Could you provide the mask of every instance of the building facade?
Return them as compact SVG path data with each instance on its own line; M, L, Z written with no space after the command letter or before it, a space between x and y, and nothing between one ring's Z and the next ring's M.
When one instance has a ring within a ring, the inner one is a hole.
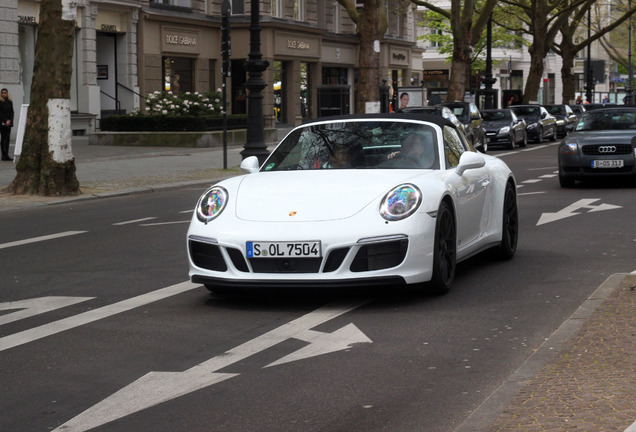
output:
M220 88L223 80L221 69L221 8L224 0L77 0L77 17L71 92L72 126L75 134L89 133L99 127L99 118L116 113L129 113L142 107L145 95L156 91L203 92ZM260 0L260 33L262 58L270 63L263 76L268 86L262 91L266 126L273 126L279 123L294 125L306 118L354 112L359 47L354 25L343 7L333 0ZM9 88L18 114L21 106L29 104L40 8L39 0L1 0L0 25L0 86ZM380 46L380 74L395 94L400 87L418 85L423 75L422 50L416 43L417 21L414 7L406 0L388 0L389 29ZM244 85L248 77L243 65L250 52L250 0L231 0L231 76L226 79L230 113L246 113L246 92Z

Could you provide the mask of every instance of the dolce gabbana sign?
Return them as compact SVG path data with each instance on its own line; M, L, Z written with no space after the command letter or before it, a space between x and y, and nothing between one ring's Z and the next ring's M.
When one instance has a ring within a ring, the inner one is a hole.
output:
M321 58L321 44L319 38L310 36L303 34L279 33L277 32L275 36L275 54L307 58Z
M199 47L200 41L199 32L188 30L164 27L162 30L162 51L195 53L199 53L200 49Z

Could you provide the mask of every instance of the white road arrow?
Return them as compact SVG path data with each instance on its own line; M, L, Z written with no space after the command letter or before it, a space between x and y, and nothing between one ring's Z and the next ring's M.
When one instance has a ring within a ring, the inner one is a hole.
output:
M72 297L50 296L45 297L22 300L10 302L0 303L0 311L17 309L17 311L0 316L0 325L5 324L47 312L57 309L62 308L78 303L93 299L95 297Z
M352 324L346 326L330 334L310 330L310 329L359 307L370 300L328 305L281 326L224 353L197 365L183 372L151 372L59 427L55 431L74 432L85 431L105 424L128 415L212 385L238 375L230 373L217 373L217 371L291 338L308 341L310 345L283 359L270 365L279 364L349 348L354 343L368 343L372 342Z
M582 199L574 203L555 213L543 213L538 221L537 226L580 214L582 213L577 210L588 209L590 210L587 212L595 212L623 208L619 206L607 204L590 205L594 202L599 200L599 198L595 199Z
M309 330L293 337L310 343L309 345L270 364L267 367L278 365L342 350L350 348L352 344L359 343L372 343L372 341L353 324L350 324L332 333L325 333Z

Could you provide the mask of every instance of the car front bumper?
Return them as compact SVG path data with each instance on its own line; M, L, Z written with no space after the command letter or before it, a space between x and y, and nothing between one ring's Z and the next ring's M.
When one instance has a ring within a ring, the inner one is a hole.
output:
M215 220L206 225L198 221L194 215L187 236L187 247L190 270L189 274L193 282L212 286L229 287L302 287L325 286L360 286L394 284L409 284L430 281L432 274L435 219L425 213L420 213L401 221L387 223L383 220L368 224L356 219L305 223L265 223L233 219L230 224ZM303 241L321 241L321 257L306 257L248 258L246 243L250 241L294 242Z
M559 176L576 180L580 180L607 177L636 176L636 161L633 153L626 155L604 156L569 154L559 154ZM616 168L594 168L592 164L594 160L607 160L605 161L619 160L623 160L623 166Z

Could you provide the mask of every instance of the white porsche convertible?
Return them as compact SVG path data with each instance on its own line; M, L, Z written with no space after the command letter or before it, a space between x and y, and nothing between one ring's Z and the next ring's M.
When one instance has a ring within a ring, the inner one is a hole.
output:
M301 125L290 132L260 167L255 156L246 158L240 166L247 174L222 181L208 189L198 201L187 235L191 280L217 292L228 292L237 287L307 287L319 285L338 286L405 285L439 294L446 293L453 284L457 262L494 247L502 259L511 259L515 254L518 236L518 219L515 178L509 168L500 159L476 152L451 122L441 117L412 114L384 114L330 118Z

